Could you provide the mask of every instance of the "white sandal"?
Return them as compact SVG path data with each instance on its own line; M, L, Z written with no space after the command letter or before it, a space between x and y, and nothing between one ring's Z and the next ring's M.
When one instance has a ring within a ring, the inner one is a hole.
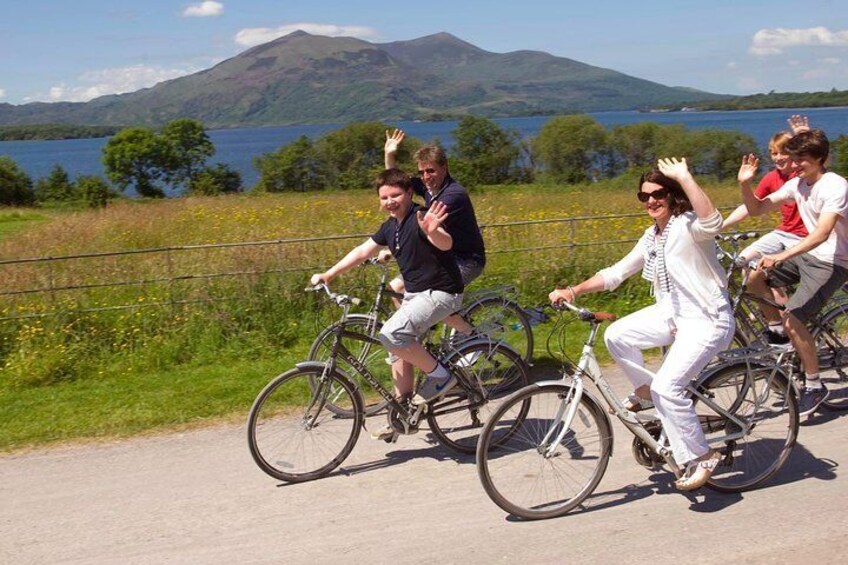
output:
M641 398L635 393L630 393L622 402L622 403L626 409L632 412L637 412L654 408L654 403L650 400Z
M685 491L690 491L701 487L707 482L723 458L722 454L718 451L713 451L707 459L689 462L683 475L675 481L675 486L678 490Z

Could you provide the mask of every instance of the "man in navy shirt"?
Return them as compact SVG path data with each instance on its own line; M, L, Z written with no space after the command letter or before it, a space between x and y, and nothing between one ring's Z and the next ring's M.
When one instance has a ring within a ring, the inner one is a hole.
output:
M473 206L466 190L449 174L447 158L443 149L436 145L428 145L420 148L414 155L420 177L413 177L412 182L415 193L424 198L425 207L430 207L435 201L446 205L448 213L444 226L453 239L453 252L465 286L478 277L484 269L486 260L484 243ZM384 149L385 164L387 169L395 168L398 148L406 134L401 130L396 129L391 132L387 131ZM460 332L468 334L472 328L459 316L452 316L445 321ZM404 278L395 278L390 284L395 291L403 292Z
M464 288L458 267L451 251L455 241L442 225L448 216L446 206L440 202L434 202L426 211L412 201L412 182L408 175L397 169L388 169L379 175L374 184L378 192L381 208L390 215L376 233L351 251L324 273L315 274L310 278L313 285L331 280L376 255L383 249L390 248L398 264L406 285L403 301L398 309L383 325L379 338L384 347L397 358L392 364L395 394L399 398L412 393L414 388L414 367L424 372L428 376L412 402L420 404L442 397L455 383L455 377L426 350L417 339L431 327L460 308ZM371 435L376 439L394 441L398 436L389 425Z

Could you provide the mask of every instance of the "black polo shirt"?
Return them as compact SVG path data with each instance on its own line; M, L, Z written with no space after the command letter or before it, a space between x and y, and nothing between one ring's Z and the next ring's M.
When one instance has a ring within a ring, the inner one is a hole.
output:
M472 257L485 258L485 250L484 243L473 206L466 190L448 174L442 187L435 195L431 195L421 179L417 176L412 179L414 192L423 197L425 202L425 207L429 207L432 201L440 201L447 207L448 216L444 224L445 229L453 238L453 253L461 259Z
M399 224L394 218L390 217L371 238L376 243L389 248L398 264L407 292L420 292L431 289L452 293L463 293L463 286L460 271L450 251L441 251L428 240L426 234L420 229L416 217L416 212L424 209L414 203L407 215Z

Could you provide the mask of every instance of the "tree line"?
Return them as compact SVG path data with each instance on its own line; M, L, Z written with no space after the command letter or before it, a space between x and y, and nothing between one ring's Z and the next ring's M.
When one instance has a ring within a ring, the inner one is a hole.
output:
M681 125L660 125L649 121L607 129L588 115L570 115L551 118L534 138L522 138L517 131L500 127L493 120L469 115L458 120L449 154L451 173L467 187L538 182L557 184L576 184L641 173L663 156L685 156L695 174L711 176L719 180L735 178L741 155L758 152L754 138L739 132L715 129L689 130ZM82 176L72 181L59 165L35 184L9 157L0 157L0 205L29 205L41 203L76 201L99 207L130 189L142 197L163 198L168 186L185 194L211 195L243 191L241 176L225 164L206 164L216 151L200 121L180 118L165 125L160 131L139 127L124 128L111 137L103 148L103 163L109 182L97 176ZM313 140L304 135L272 152L255 157L254 164L261 176L252 190L260 192L302 192L329 189L357 189L369 187L371 181L382 169L386 125L378 122L361 122L346 126ZM832 143L834 169L844 175L848 172L848 156L840 163L838 155L848 155L848 136L842 135ZM425 142L408 137L398 155L398 165L407 170L415 170L411 155Z

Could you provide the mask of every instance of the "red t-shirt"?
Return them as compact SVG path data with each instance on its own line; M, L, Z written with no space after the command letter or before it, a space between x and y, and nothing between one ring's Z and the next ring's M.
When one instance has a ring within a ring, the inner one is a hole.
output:
M775 229L786 232L795 234L801 237L806 237L808 232L801 218L796 205L794 202L786 202L781 205L782 222ZM787 181L795 175L792 175L784 177L775 169L765 175L758 185L755 191L756 196L761 199L778 190Z

